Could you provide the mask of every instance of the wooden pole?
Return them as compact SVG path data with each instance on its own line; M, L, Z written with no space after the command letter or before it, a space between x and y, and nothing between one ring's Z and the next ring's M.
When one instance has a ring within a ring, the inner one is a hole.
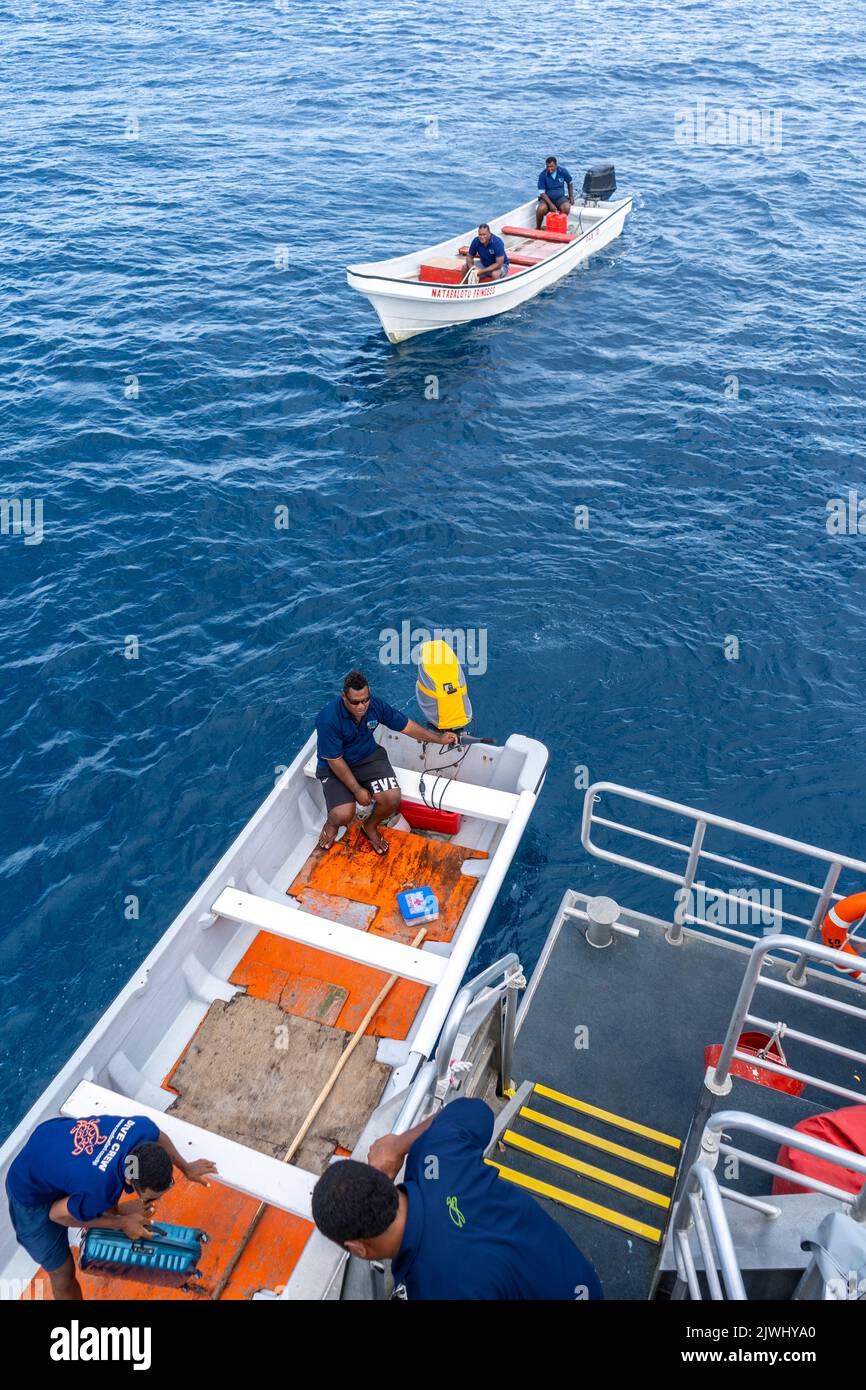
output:
M365 1034L368 1026L395 984L401 977L394 973L388 979L371 1004L349 1043L340 1056L332 1071L280 1162L289 1163L298 1150L351 1056ZM212 1301L220 1299L267 1206L261 1201L227 1267L210 1297ZM411 949L419 946L428 932L424 926L418 933L411 944Z

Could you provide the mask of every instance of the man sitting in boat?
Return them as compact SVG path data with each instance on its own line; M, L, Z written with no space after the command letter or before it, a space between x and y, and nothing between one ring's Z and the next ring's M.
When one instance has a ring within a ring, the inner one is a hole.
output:
M535 1299L578 1300L603 1298L596 1271L557 1223L528 1195L500 1178L496 1169L483 1161L493 1130L493 1112L482 1100L460 1098L404 1134L384 1136L371 1146L367 1165L350 1159L333 1162L320 1177L312 1194L312 1213L318 1229L327 1237L364 1261L391 1259L395 1286L409 1299L487 1300ZM405 1159L404 1182L394 1186Z
M316 719L318 762L316 774L322 784L328 815L318 843L320 849L327 850L333 845L341 827L348 825L354 817L356 803L374 808L361 827L376 853L382 855L387 852L387 842L378 830L379 824L398 809L401 800L398 782L386 751L374 739L373 732L379 724L423 742L452 745L458 743L457 734L424 728L370 692L367 679L360 671L352 671L345 677L342 694L325 706Z
M148 1117L99 1115L81 1119L57 1118L39 1124L9 1167L6 1184L11 1221L19 1242L48 1275L54 1300L80 1300L82 1295L69 1245L69 1228L100 1227L120 1231L132 1241L147 1236L155 1203L173 1185L172 1168L177 1168L188 1180L208 1186L206 1174L216 1172L216 1165L204 1158L187 1164L164 1133ZM117 1205L123 1193L135 1193L133 1200Z
M476 235L470 244L465 261L467 272L471 269L477 270L479 282L493 280L507 276L509 266L504 240L492 233L488 224L480 224Z
M536 227L540 230L548 212L560 212L566 214L571 210L574 200L572 177L567 169L558 165L557 157L549 156L546 161L544 169L538 179L539 199L536 210Z

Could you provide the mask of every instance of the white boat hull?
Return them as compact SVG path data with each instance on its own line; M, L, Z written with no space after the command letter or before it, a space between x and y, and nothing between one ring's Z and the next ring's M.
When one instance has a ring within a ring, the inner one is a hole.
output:
M258 910L290 918L292 941L310 940L306 929L314 930L313 949L359 961L389 948L386 938L346 928L325 916L314 918L289 909L288 887L313 850L326 814L321 786L315 776L316 740L313 734L208 877L0 1149L0 1184L13 1158L39 1123L58 1114L100 1113L95 1103L78 1110L78 1098L102 1091L111 1103L107 1113L164 1115L168 1132L177 1095L164 1080L216 1001L231 1001L244 987L232 983L233 972L260 929L248 913L230 911L231 901L252 902ZM399 943L390 945L399 974L428 984L425 998L405 1039L378 1041L392 1069L379 1109L408 1087L422 1061L433 1053L442 1025L461 983L544 780L547 750L534 740L513 733L502 747L481 744L470 748L454 781L438 785L437 802L462 812L462 827L450 844L484 852L484 870L449 942L418 949L422 970L404 962L414 953ZM219 1181L266 1201L256 1186L264 1155L203 1129L206 1157L221 1157ZM36 1265L17 1243L5 1202L0 1200L0 1299L20 1297L36 1271ZM390 754L405 797L418 799L420 773L429 771L421 746L406 735L380 729L379 740ZM266 1200L308 1218L310 1175L295 1166L278 1176L284 1192L272 1191ZM384 957L378 965L386 973L392 966Z
M621 234L626 216L633 206L631 197L618 201L575 207L569 217L569 232L578 237L535 267L526 268L523 272L489 284L455 286L417 282L406 278L414 273L425 255L452 256L476 234L474 228L439 244L391 260L348 267L347 284L370 300L390 341L396 344L419 334L484 319L514 309L559 280ZM535 199L490 222L494 233L509 225L534 226Z

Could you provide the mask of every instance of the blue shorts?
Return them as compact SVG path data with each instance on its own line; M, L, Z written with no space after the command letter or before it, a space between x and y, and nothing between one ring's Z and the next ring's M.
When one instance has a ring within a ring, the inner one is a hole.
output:
M480 280L484 279L488 282L500 278L504 278L508 275L509 267L509 263L507 257L500 271L492 275L488 274L492 267L479 264L477 268Z
M68 1228L50 1219L50 1205L28 1206L18 1202L11 1194L7 1188L10 1216L18 1242L35 1261L48 1273L56 1271L66 1262L70 1253Z

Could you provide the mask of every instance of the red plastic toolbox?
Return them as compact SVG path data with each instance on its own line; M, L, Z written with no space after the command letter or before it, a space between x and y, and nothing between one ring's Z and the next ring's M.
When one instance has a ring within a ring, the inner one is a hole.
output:
M451 835L456 834L461 828L461 813L438 810L425 805L402 800L399 811L411 827L421 829L428 829Z

